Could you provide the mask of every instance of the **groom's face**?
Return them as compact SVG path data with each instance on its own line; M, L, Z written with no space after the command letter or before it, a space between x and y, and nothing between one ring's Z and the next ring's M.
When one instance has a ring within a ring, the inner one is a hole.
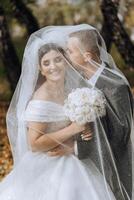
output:
M67 52L69 57L71 61L75 66L75 67L80 69L82 67L79 67L85 65L85 63L84 58L81 52L79 39L75 37L70 37L67 43Z

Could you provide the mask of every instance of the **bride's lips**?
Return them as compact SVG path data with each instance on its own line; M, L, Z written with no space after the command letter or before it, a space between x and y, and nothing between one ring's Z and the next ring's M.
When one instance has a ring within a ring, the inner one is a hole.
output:
M53 70L55 71L50 71L50 74L59 75L60 74L60 70Z

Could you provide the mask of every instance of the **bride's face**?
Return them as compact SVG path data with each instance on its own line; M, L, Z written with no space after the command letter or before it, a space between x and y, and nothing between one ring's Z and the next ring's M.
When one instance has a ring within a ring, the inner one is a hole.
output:
M41 69L42 73L46 78L48 80L57 81L63 79L65 74L65 64L64 59L60 53L54 50L51 50L45 54L44 55L41 60Z

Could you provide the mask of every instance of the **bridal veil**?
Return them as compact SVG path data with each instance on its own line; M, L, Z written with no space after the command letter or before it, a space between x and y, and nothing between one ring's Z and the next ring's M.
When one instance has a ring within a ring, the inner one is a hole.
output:
M58 52L64 63L65 74L64 77L64 87L59 88L59 96L64 96L64 104L60 105L56 102L52 101L58 106L63 109L64 116L56 111L58 117L54 118L51 114L51 105L44 105L44 110L47 109L45 116L43 116L43 110L40 110L40 120L36 118L36 113L31 112L32 120L47 123L55 122L55 129L59 121L66 120L71 122L75 121L80 124L88 124L93 130L93 139L88 141L81 139L81 133L76 134L74 138L77 143L78 153L78 157L80 160L88 163L88 159L92 160L98 170L99 170L103 177L104 184L107 190L107 199L110 199L109 191L107 188L107 183L118 200L134 199L134 167L133 152L134 138L133 115L133 100L129 84L122 72L118 69L111 56L107 51L104 40L95 27L85 24L68 26L49 26L41 29L33 33L30 37L25 48L22 64L22 69L20 78L13 96L8 110L6 119L7 125L7 131L10 143L14 161L14 167L17 165L25 154L30 148L27 137L27 121L25 120L26 114L26 108L30 110L32 105L28 103L32 100L33 95L38 88L43 84L45 80L40 71L40 58L44 52L51 50ZM80 59L80 56L83 57L85 64L76 61ZM94 72L97 72L95 77L93 77ZM60 145L64 145L59 142Z

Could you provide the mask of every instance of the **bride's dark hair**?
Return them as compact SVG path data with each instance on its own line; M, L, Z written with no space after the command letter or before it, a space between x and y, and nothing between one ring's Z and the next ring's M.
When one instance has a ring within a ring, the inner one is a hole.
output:
M50 43L46 44L40 47L39 51L38 52L39 60L39 64L41 64L41 60L43 56L47 53L52 50L54 50L62 54L63 56L65 54L64 50L62 49L64 48L62 48L56 44L54 43Z

